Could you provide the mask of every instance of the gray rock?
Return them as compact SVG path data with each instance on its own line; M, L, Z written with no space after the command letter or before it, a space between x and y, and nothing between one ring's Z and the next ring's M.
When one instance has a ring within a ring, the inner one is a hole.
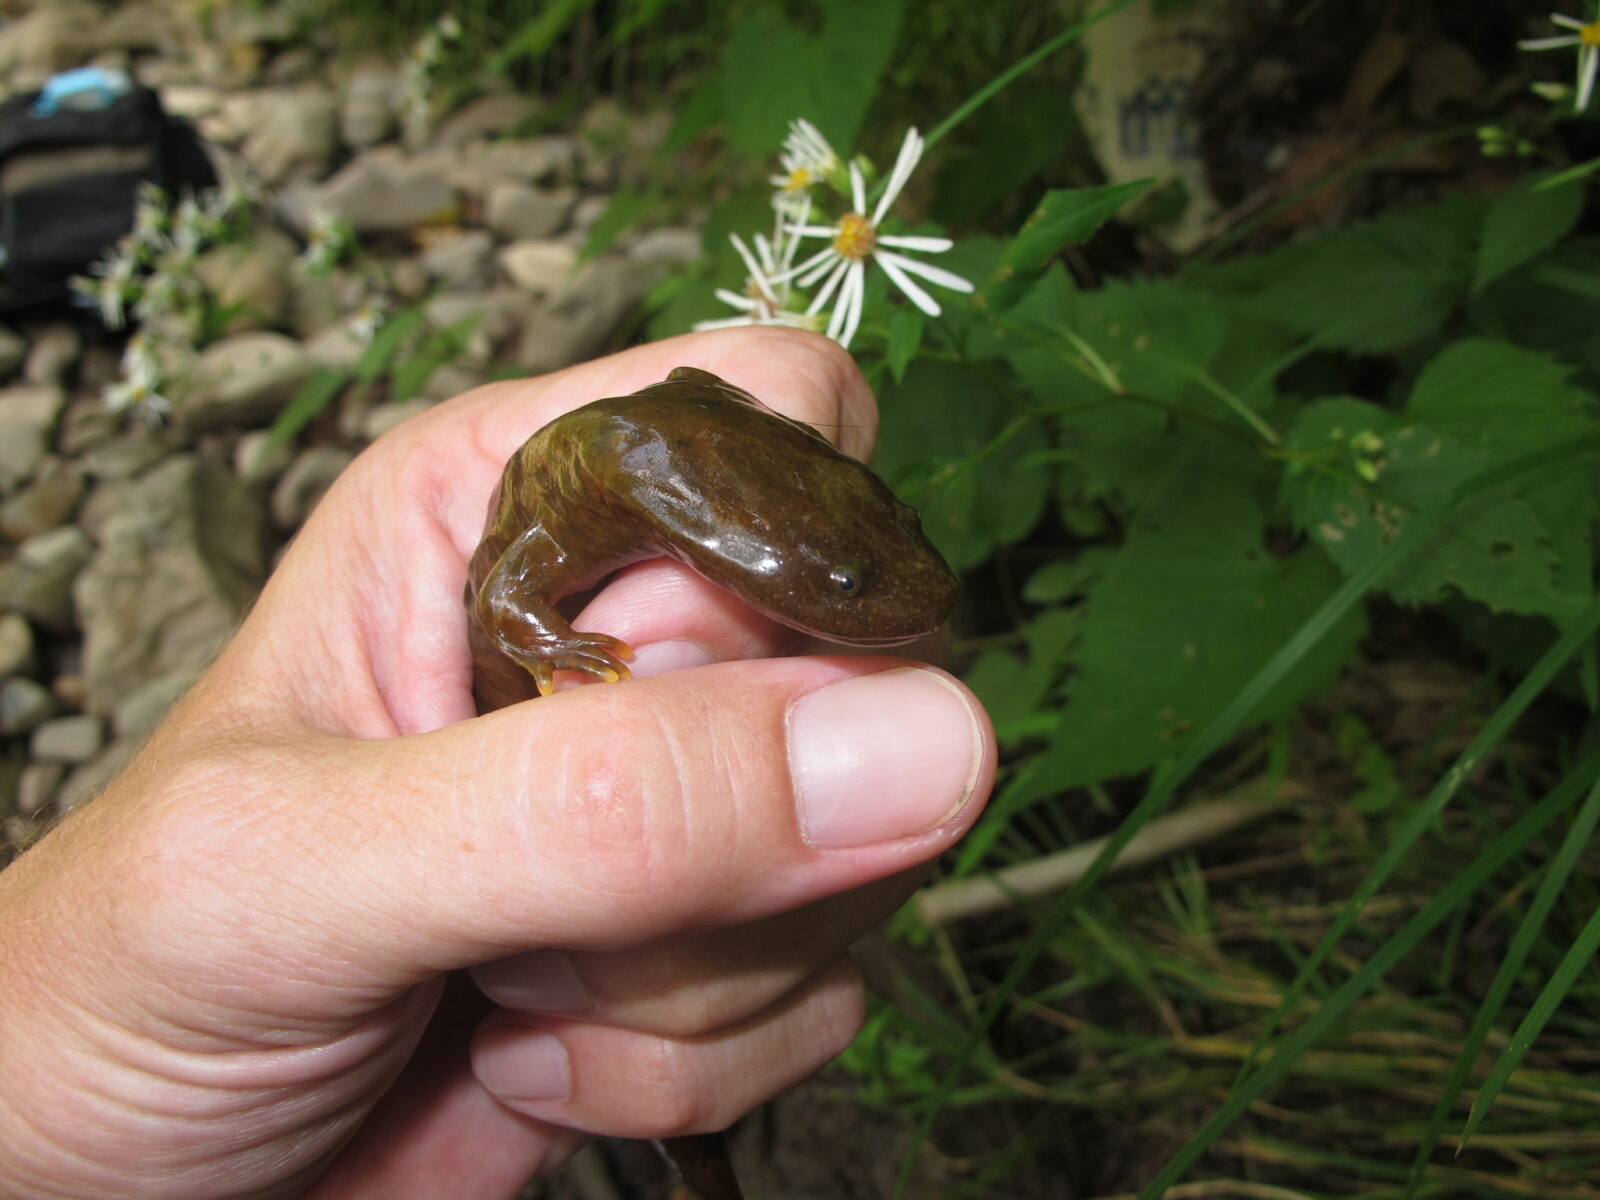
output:
M303 451L284 472L273 491L271 499L271 514L278 527L286 531L298 528L340 473L347 467L355 456L348 451L334 446L316 446Z
M431 404L452 398L487 382L489 377L483 370L461 363L445 363L430 376L423 386L420 398Z
M515 288L501 287L478 293L456 292L442 293L428 303L424 311L432 328L444 330L454 327L470 318L476 318L467 345L468 355L480 358L490 358L498 347L521 326L532 306L532 296Z
M35 647L34 638L31 627L26 619L18 613L8 612L0 616L0 677L24 674L34 666Z
M82 454L91 447L114 436L121 428L121 419L98 398L84 398L73 401L67 408L62 420L58 442L61 453L70 457Z
M31 763L21 771L16 790L16 805L18 813L27 816L47 811L67 770L62 763Z
M374 441L405 421L433 406L433 400L421 397L410 400L377 404L362 414L359 433L367 441Z
M585 265L563 290L535 311L526 321L512 357L515 362L532 373L545 373L595 357L620 331L624 321L636 309L663 267L659 263L642 263L615 257L595 260Z
M40 464L48 447L50 435L65 403L65 394L59 387L23 385L0 390L0 491L8 491L33 474Z
M577 201L577 192L570 188L541 188L514 181L503 181L491 187L485 199L485 224L495 233L506 240L541 239L550 237L561 231Z
M337 101L330 91L321 85L312 84L288 89L273 89L255 109L250 131L245 138L241 153L269 184L282 182L299 168L317 174L326 167L336 146Z
M253 483L265 483L276 479L289 464L292 458L292 452L288 443L280 443L269 451L267 447L271 440L270 430L256 430L244 433L235 445L233 460L234 473L241 479Z
M87 535L76 526L66 526L28 539L20 545L13 560L0 567L0 605L24 615L37 624L58 632L71 632L74 626L73 583L89 559L91 548Z
M385 264L389 287L400 300L408 302L418 302L431 291L431 280L425 267L412 256L389 259Z
M575 247L582 247L587 240L591 228L611 202L611 197L601 194L585 196L581 199L571 215L568 229L563 238Z
M55 801L57 813L64 814L95 796L119 774L132 758L139 745L138 739L128 738L115 741L94 760L73 770L59 786Z
M74 590L84 632L84 667L88 712L109 715L136 687L164 673L197 673L227 638L246 605L254 598L264 575L262 512L259 500L226 469L185 454L171 457L136 482L124 508L106 520L100 545Z
M324 211L345 218L358 233L403 232L419 226L453 220L458 208L455 191L443 172L407 160L391 147L379 147L357 157L326 182L309 192L296 215L305 230L315 212Z
M202 255L194 264L194 275L205 285L219 310L233 310L224 327L225 332L276 328L286 322L292 304L291 265L293 254L285 254L254 244L219 247Z
M159 88L163 107L170 114L192 122L219 112L224 94L217 88L198 84L173 82Z
M431 139L431 146L438 148L456 148L483 141L512 131L534 113L531 97L515 94L495 94L479 97L470 101L443 119Z
M95 445L79 458L82 467L89 475L98 479L127 477L139 473L166 455L171 447L165 437L149 429L136 428Z
M0 535L13 542L19 542L63 525L70 520L83 495L85 484L83 473L74 465L59 458L47 457L38 469L33 483L16 492L0 503Z
M12 677L0 682L0 735L26 734L52 716L56 710L56 700L48 689L34 680L24 677Z
M176 415L191 430L249 426L269 419L294 394L315 364L295 340L280 334L261 330L227 336L201 352L185 382Z
M112 728L117 738L141 738L155 727L193 682L193 671L181 670L160 676L139 686L124 700L118 704L112 716Z
M477 229L446 234L430 240L420 254L420 262L432 278L453 289L468 290L480 288L487 283L494 242L493 236L486 230Z
M48 720L33 729L29 744L29 755L36 761L78 765L89 761L101 752L105 744L105 727L102 719L92 715L75 715Z
M324 329L301 344L303 350L312 361L318 365L345 371L352 370L362 358L370 343L370 338L357 327L355 318L350 318Z
M58 323L47 326L35 333L24 363L23 372L25 382L36 385L55 386L62 384L69 370L78 359L82 348L82 339L77 329L68 324Z
M698 229L683 227L670 227L650 231L637 238L627 249L628 256L637 260L649 261L653 260L671 263L687 263L699 260L705 255L701 233Z
M448 156L419 156L419 161L434 162L456 188L468 195L481 200L498 183L510 181L530 184L547 183L571 177L576 159L576 145L573 139L557 136L532 139L518 139L476 143Z
M41 6L0 28L0 71L8 72L22 67L34 77L81 64L101 49L96 31L104 15L92 5L74 0L57 0Z
M562 242L540 241L518 241L503 247L499 255L499 262L506 275L519 287L534 296L551 295L564 289L578 265L578 253L575 248Z
M7 376L15 372L24 361L27 351L27 343L17 332L6 326L0 326L0 376Z
M356 65L345 81L340 102L339 121L340 136L346 145L358 149L370 147L386 140L396 131L404 88L400 73L386 60L369 60Z

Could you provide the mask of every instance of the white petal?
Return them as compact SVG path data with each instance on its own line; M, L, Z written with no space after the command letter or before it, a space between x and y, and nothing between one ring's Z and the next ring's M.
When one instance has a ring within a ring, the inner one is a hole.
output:
M845 313L845 319L839 340L842 347L848 348L859 326L864 304L865 268L863 262L857 261L852 264L851 274L841 294L840 307Z
M880 224L886 212L901 192L921 157L924 144L914 127L908 130L872 220L874 226Z
M876 240L880 244L903 249L934 253L946 251L954 245L953 241L947 238L930 236L879 235Z
M730 240L747 269L748 276L760 292L770 302L776 305L776 298L766 278L766 274L737 234L729 233Z
M830 247L820 258L812 269L798 275L795 280L795 286L805 288L812 286L817 281L834 270L837 263L846 261Z
M714 293L717 299L733 307L747 312L752 311L760 307L759 303L755 300L723 288L717 288Z
M1523 40L1517 43L1518 49L1529 50L1542 50L1564 48L1582 45L1581 37L1574 35L1563 35L1558 37Z
M842 279L848 274L848 269L851 265L850 261L841 257L806 311L809 315L821 311L825 306Z
M1574 102L1575 111L1581 112L1586 110L1595 88L1597 69L1600 65L1600 48L1586 45L1580 52L1579 57L1580 78L1577 96Z
M704 331L745 326L757 323L751 315L735 317L700 321L692 326L694 331Z
M937 302L905 273L900 264L909 261L904 259L892 261L890 257L878 252L874 258L897 287L911 300L914 305L930 317L940 316L941 309Z
M881 249L874 254L879 260L892 259L896 265L905 271L925 279L932 283L963 293L974 292L974 285L968 280L945 269Z
M785 227L793 235L802 237L807 236L821 236L832 237L838 234L838 227L830 225L790 225Z
M864 216L866 204L866 192L864 178L858 165L852 161L849 172L851 185L853 211Z
M796 266L790 268L771 278L771 282L776 283L785 282L807 271L814 265L832 257L837 257L837 253L830 244Z
M1555 24L1563 27L1577 30L1581 30L1584 26L1584 22L1563 14L1551 14L1549 19Z

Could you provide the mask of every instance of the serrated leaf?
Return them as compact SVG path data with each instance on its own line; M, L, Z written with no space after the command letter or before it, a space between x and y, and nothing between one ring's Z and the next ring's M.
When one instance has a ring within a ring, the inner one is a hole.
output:
M890 370L897 383L903 381L906 368L915 356L921 342L924 327L921 312L910 306L897 307L889 320L885 356Z
M902 382L887 382L880 391L883 425L875 464L904 500L920 510L925 531L957 571L966 570L985 560L996 547L1018 541L1032 529L1042 512L1049 488L1048 465L1023 466L1023 459L1044 448L1044 435L1037 423L1016 418L980 376L958 364L913 359Z
M1061 788L1136 772L1179 753L1317 610L1338 585L1339 573L1319 550L1308 546L1284 558L1265 549L1265 512L1232 478L1251 466L1247 452L1229 449L1218 440L1176 455L1143 515L1087 594L1065 715L1047 754L1049 786ZM1355 611L1313 649L1251 712L1250 721L1266 720L1332 683L1352 654L1365 623Z
M1600 428L1587 410L1587 396L1565 385L1565 372L1545 357L1501 343L1467 340L1448 347L1423 372L1401 414L1351 399L1323 400L1304 409L1290 438L1293 449L1326 467L1287 478L1284 492L1295 521L1348 572L1353 572L1385 549L1410 518L1480 472L1544 447L1570 444ZM1599 513L1586 470L1547 471L1466 500L1453 516L1448 536L1419 547L1391 577L1388 592L1401 603L1436 603L1453 589L1498 611L1568 620L1592 597L1590 529ZM1356 460L1367 461L1369 478L1360 478Z
M1571 180L1558 186L1542 187L1551 177L1546 174L1527 176L1494 199L1485 218L1482 239L1478 252L1472 285L1474 291L1480 290L1490 282L1528 262L1552 247L1572 229L1582 209L1583 183Z
M1481 222L1482 203L1473 199L1459 199L1376 219L1330 235L1205 272L1202 277L1238 292L1245 312L1303 334L1315 345L1369 354L1392 350L1438 330L1466 293L1473 269L1473 247Z
M1147 179L1093 188L1053 190L1047 193L1010 243L995 274L984 289L984 302L994 312L1003 312L1017 302L1033 282L1064 247L1086 240L1133 198L1145 191L1155 180Z

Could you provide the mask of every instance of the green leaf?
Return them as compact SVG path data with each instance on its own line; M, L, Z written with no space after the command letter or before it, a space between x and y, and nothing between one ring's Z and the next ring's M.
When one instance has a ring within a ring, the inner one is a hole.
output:
M1136 772L1181 750L1337 588L1339 573L1314 546L1277 558L1266 549L1265 514L1248 489L1254 456L1216 438L1205 438L1172 459L1121 548L1105 562L1103 575L1087 589L1081 640L1074 654L1068 706L1048 756L1049 783L1057 789ZM1262 722L1334 682L1365 628L1359 612L1354 612L1261 701L1246 720Z
M902 382L908 365L915 356L920 345L923 333L923 321L920 311L908 305L904 305L895 309L889 321L886 351L886 357L889 368L897 383Z
M597 217L590 229L579 256L583 262L602 253L623 233L637 225L656 208L661 198L659 186L643 190L624 186L615 191L606 207Z
M1500 343L1466 339L1447 348L1422 373L1402 414L1350 399L1323 400L1304 409L1291 438L1293 449L1321 467L1287 478L1284 492L1295 521L1348 572L1382 552L1417 511L1450 493L1475 474L1536 449L1574 443L1600 428L1588 411L1588 396L1565 385L1565 371L1543 356ZM1570 620L1592 596L1590 529L1599 512L1587 468L1575 458L1572 470L1550 470L1468 499L1453 516L1451 537L1418 548L1391 580L1389 593L1401 603L1435 603L1453 589L1496 610Z
M1016 542L1029 533L1042 513L1049 489L1049 468L1042 464L1027 466L1024 459L1043 448L1043 434L1037 422L1012 416L984 379L960 365L921 358L912 360L901 382L885 382L880 397L884 425L875 461L882 475L905 501L920 509L924 530L958 572L968 569L985 560L996 547Z
M1394 349L1432 333L1442 325L1466 293L1473 266L1473 247L1481 222L1482 202L1467 198L1387 216L1311 241L1196 274L1238 294L1244 311L1302 334L1316 345L1370 354Z
M722 104L729 143L737 150L750 155L769 155L780 145L789 121L802 117L812 120L842 156L855 141L899 31L905 0L819 0L821 25L813 34L788 23L777 6L760 6L734 27L723 55Z
M1047 193L1007 248L996 273L984 289L984 299L990 309L1001 313L1017 302L1032 283L1064 247L1086 240L1133 198L1147 189L1155 180L1147 179L1093 188L1053 190Z
M363 384L371 384L383 373L405 343L421 326L425 315L420 308L411 308L402 311L389 319L376 333L363 352L354 369L354 377Z
M1540 186L1550 180L1550 175L1529 175L1495 198L1489 208L1485 221L1472 284L1476 292L1493 280L1532 260L1552 247L1570 232L1582 209L1583 184L1573 180L1552 188Z
M526 22L511 37L497 57L496 71L503 72L509 64L523 57L536 57L546 52L567 29L582 11L593 6L596 0L547 0L539 14Z
M310 374L274 420L269 430L269 435L256 461L251 468L251 474L280 446L286 444L334 400L352 379L348 372L319 364Z

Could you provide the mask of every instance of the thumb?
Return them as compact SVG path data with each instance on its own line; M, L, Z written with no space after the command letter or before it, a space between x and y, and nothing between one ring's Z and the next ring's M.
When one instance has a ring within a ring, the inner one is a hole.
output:
M993 779L994 748L987 717L968 691L944 673L885 659L808 658L733 662L615 685L586 685L418 736L360 741L329 737L227 755L227 797L208 802L207 818L164 833L169 862L207 864L184 878L205 893L209 914L279 960L314 966L327 992L400 989L443 971L538 947L619 948L694 929L748 922L886 876L932 857L967 831ZM185 887L167 882L165 897L183 907Z

